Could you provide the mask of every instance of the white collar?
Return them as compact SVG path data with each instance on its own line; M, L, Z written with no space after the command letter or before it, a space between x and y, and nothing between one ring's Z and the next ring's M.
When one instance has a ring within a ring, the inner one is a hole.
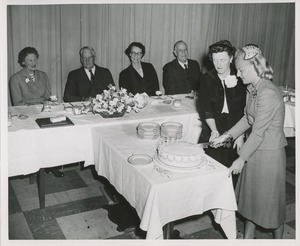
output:
M178 60L177 60L180 65L185 69L185 66L183 65L187 65L188 67L188 60L184 63L183 63Z
M92 69L90 69L84 68L86 73L89 74L89 70L92 70L92 73L95 74L95 67L94 65Z

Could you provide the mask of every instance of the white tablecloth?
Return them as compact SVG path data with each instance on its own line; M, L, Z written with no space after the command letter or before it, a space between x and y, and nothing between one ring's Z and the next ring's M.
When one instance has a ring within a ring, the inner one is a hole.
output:
M84 161L86 165L94 164L94 159L92 135L92 129L98 127L118 125L128 122L137 123L162 118L165 120L171 120L186 123L185 132L190 128L194 129L195 133L192 137L195 142L201 131L199 117L193 100L187 99L182 95L177 97L183 98L183 104L181 109L176 109L170 104L163 104L161 100L155 100L149 105L138 113L132 112L120 118L104 119L99 115L95 115L91 113L87 115L73 115L73 113L68 113L63 109L63 105L56 106L52 106L52 112L41 112L43 106L28 106L10 107L9 111L12 115L21 114L29 115L29 119L23 120L13 117L13 125L8 128L8 172L9 176L24 175L36 172L41 168L63 165L80 161ZM62 114L70 118L75 125L73 126L40 129L34 119L40 118L51 117ZM68 107L68 102L64 104Z
M153 163L145 166L135 166L128 163L127 158L133 154L145 154L152 157L154 156L158 141L152 140L141 140L136 137L136 124L126 124L114 127L109 127L93 128L95 163L95 167L99 175L105 176L136 210L141 220L140 229L147 231L147 239L153 239L162 238L162 227L169 222L193 215L200 214L208 210L212 210L215 217L215 221L221 225L228 238L236 238L236 228L235 211L237 208L231 178L228 178L228 169L219 163L208 157L211 162L211 166L200 171L188 174L171 172L167 173L162 173L156 170ZM190 129L184 133L184 139L192 139L195 133L192 127L187 129ZM160 123L164 120L161 119L154 122ZM185 129L187 125L183 122Z
M147 238L158 238L162 236L162 226L169 222L195 214L200 214L207 210L213 210L216 222L220 223L228 238L235 238L235 214L236 206L231 179L227 177L227 169L221 165L214 169L204 173L190 174L169 174L170 179L165 175L153 170L153 166L139 168L129 165L126 160L133 153L142 153L153 155L156 145L151 141L136 141L135 137L128 143L128 136L132 134L139 122L154 121L160 123L171 121L183 123L183 140L196 143L201 131L201 126L193 100L186 99L182 96L177 96L183 99L182 109L173 108L171 104L164 104L160 101L156 101L137 113L132 112L121 118L105 119L98 115L89 114L76 116L71 113L64 112L63 105L52 107L52 113L41 112L41 106L10 107L9 111L13 114L25 114L30 116L25 121L13 116L13 125L9 128L8 139L8 170L9 176L24 175L36 172L41 168L63 165L79 161L85 161L85 166L95 164L100 175L105 175L137 210L141 219L141 229L148 231ZM51 117L61 114L67 116L74 122L74 126L40 129L34 120L38 118ZM127 128L123 126L130 123L131 127Z
M286 137L295 137L295 133L296 129L295 124L295 103L293 102L288 101L286 102L285 103L285 111L284 128L284 132ZM287 90L282 86L278 86L278 88L281 94L283 95L287 94L291 95L295 95L295 90L292 88L288 88Z
M284 128L284 132L286 137L295 137L296 126L295 125L295 103L287 102L285 104L285 111Z

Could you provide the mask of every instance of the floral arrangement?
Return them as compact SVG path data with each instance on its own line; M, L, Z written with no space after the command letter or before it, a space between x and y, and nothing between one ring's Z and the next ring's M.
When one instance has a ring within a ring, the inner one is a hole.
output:
M128 113L133 110L136 112L139 112L141 108L145 107L147 104L146 99L147 94L143 95L144 94L136 94L135 97L132 93L128 93L126 89L123 88L119 91L116 90L116 87L110 84L108 86L108 90L103 90L103 93L96 95L96 98L92 99L91 103L93 112L110 117L111 116L123 116L126 112Z
M227 87L228 88L232 88L236 86L237 84L238 79L237 78L235 75L230 75L225 78L225 83Z

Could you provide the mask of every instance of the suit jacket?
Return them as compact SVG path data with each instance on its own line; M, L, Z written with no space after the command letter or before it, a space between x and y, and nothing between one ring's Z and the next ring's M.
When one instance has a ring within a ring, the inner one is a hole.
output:
M200 118L204 120L208 118L213 118L216 120L217 128L219 129L218 125L223 123L217 122L218 115L220 115L222 111L224 102L224 89L221 81L217 74L217 71L214 69L205 74L201 77L199 97L198 103L201 104L197 107L203 112L200 112ZM231 122L229 128L231 127L243 117L245 104L246 100L246 87L243 83L239 77L238 81L236 86L231 88L225 87L226 98L227 102L230 120ZM236 70L231 68L231 75L236 75Z
M101 94L105 88L106 90L109 84L115 85L112 76L110 72L107 68L100 67L95 64L96 70L95 68L94 80L93 84L89 79L84 69L84 67L71 71L68 76L66 84L63 98L65 102L81 101L89 97L93 97L95 98L97 94Z
M126 88L128 92L130 92L134 94L138 93L142 93L144 92L148 94L150 96L154 96L156 91L159 90L159 84L157 74L152 64L143 62L141 62L144 77L141 77L139 73L135 70L133 66L131 65L121 72L119 76L119 87L122 88Z
M252 127L252 131L247 140L238 153L246 162L256 150L274 150L281 149L288 144L284 135L283 128L285 113L285 106L281 95L277 87L269 80L261 79L256 86L256 88L252 88L252 85L249 85L247 91L247 100L245 113L243 117L234 127L229 130L229 132L235 139L249 128Z
M178 94L190 93L192 89L193 90L197 90L198 92L198 87L200 75L200 67L198 62L197 61L188 59L188 72L189 76L187 80L186 70L181 66L177 60L178 59L174 59L174 60L166 64L163 68L163 85L165 90L165 94L169 95Z
M12 76L9 81L11 97L13 106L33 104L41 103L46 100L48 100L51 94L51 90L49 81L48 77L46 73L35 69L35 81L29 80L29 74L26 68L24 68ZM26 81L30 81L27 84Z

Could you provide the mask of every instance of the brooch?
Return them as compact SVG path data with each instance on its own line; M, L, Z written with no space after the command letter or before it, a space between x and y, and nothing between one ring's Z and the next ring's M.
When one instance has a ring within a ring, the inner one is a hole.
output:
M252 95L253 100L255 97L256 99L257 94L257 90L255 88L254 91L253 89L251 93Z

